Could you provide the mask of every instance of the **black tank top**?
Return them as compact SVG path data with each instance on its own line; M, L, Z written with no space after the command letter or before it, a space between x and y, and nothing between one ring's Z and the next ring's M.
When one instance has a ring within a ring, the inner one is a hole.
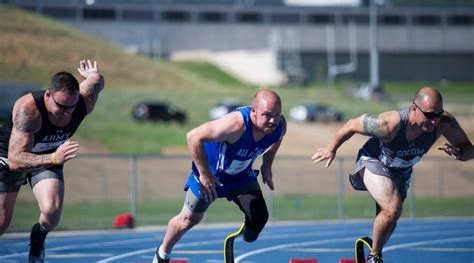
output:
M30 93L32 94L36 105L42 116L42 121L40 130L34 134L34 144L32 150L33 153L41 154L54 152L57 148L60 145L74 134L80 124L87 114L87 110L84 99L80 95L78 103L73 112L70 123L64 127L58 127L51 123L48 117L48 113L44 101L44 91L35 91ZM12 118L10 113L10 118L5 121L0 129L0 157L8 157L8 148L12 127Z
M381 161L385 166L390 168L411 171L414 164L421 160L422 156L427 153L436 140L437 134L436 129L431 132L422 134L409 143L406 138L406 129L408 124L409 108L404 109L399 110L400 118L400 128L394 139L390 143L385 143L378 139L379 138L372 137L368 140L361 150L363 155L368 155Z

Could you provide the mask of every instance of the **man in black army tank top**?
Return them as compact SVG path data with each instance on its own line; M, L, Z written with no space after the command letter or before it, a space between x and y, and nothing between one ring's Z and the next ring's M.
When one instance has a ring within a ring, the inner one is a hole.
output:
M473 159L474 148L471 142L452 114L443 110L443 100L441 94L433 88L425 87L417 92L411 105L407 108L397 111L384 112L378 115L371 115L365 114L357 118L349 120L336 134L332 141L324 148L319 148L312 158L316 162L327 160L326 167L330 165L336 154L338 148L356 133L371 136L359 152L355 168L349 179L353 187L357 190L367 190L376 202L376 215L373 228L373 242L368 260L369 263L383 263L382 250L395 228L402 211L403 202L406 196L409 185L413 165L422 158L441 135L449 141L438 148L457 160L464 161Z
M47 233L53 230L59 222L64 196L63 164L76 156L79 146L78 142L69 140L81 123L85 116L92 112L97 101L100 92L104 86L104 77L100 74L96 61L82 60L79 64L78 72L84 79L80 85L72 74L65 72L58 72L53 76L47 89L43 91L34 91L23 96L15 102L11 116L0 128L0 236L4 233L10 224L17 196L21 185L29 181L34 195L38 202L40 210L39 222L34 225L31 231L30 240L29 262L44 262L44 243Z

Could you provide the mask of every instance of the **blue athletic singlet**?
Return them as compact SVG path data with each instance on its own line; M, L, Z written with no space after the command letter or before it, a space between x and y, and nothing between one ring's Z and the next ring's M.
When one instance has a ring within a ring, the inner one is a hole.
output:
M245 129L243 134L237 142L231 144L226 142L205 142L204 147L211 172L223 183L223 186L216 186L218 197L226 197L230 200L231 191L237 187L244 185L251 182L256 181L256 175L252 168L252 166L257 157L261 155L272 145L280 140L283 135L282 121L272 134L267 135L257 142L253 139L252 129L253 125L250 118L251 106L245 106L234 110L240 112L243 118L245 125ZM200 176L198 170L193 161L191 173L185 186L185 192L190 187L193 192L196 196L201 197L198 177Z

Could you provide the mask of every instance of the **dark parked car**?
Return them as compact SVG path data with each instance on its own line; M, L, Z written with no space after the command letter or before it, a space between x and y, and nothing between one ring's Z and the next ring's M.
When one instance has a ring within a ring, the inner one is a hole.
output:
M209 111L209 118L212 120L218 119L226 114L239 107L243 106L244 105L235 100L231 99L227 99L213 106Z
M289 114L291 119L298 122L322 122L339 121L343 120L343 113L332 107L324 105L312 103L313 104L304 104L295 106L290 109Z
M174 107L165 102L142 102L138 104L133 108L133 118L139 121L175 121L179 123L185 123L187 118L185 112Z

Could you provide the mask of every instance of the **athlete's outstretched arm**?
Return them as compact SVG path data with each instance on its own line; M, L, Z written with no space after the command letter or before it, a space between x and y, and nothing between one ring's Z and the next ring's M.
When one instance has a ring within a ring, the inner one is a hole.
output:
M88 114L92 112L98 99L99 94L104 87L104 78L101 74L96 61L91 62L91 60L81 60L79 66L77 69L80 74L84 79L80 84L80 93L83 97L85 101L87 109Z
M452 114L446 112L442 117L440 121L440 135L442 135L447 139L449 143L445 143L437 148L441 150L457 160L464 161L470 160L474 158L474 147L468 137Z
M313 163L318 163L327 160L325 166L328 167L335 157L337 150L343 143L351 138L356 133L364 135L376 137L385 140L390 139L398 128L398 124L400 119L398 112L391 111L382 113L379 115L372 115L364 114L345 123L343 127L337 131L334 137L325 148L319 148L312 157Z

